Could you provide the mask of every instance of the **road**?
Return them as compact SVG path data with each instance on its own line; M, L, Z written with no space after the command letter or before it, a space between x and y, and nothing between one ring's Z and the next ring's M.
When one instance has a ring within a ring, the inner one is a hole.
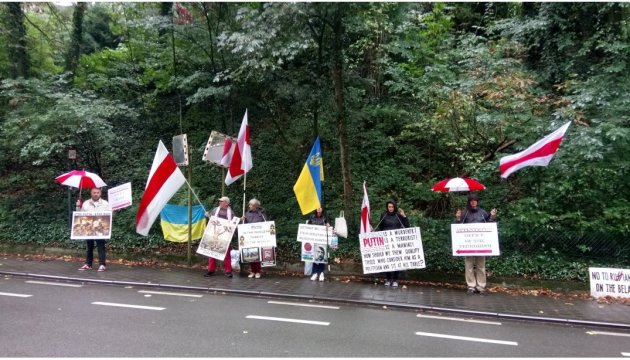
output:
M48 281L18 277L5 277L0 280L0 356L7 357L615 357L630 356L630 331L486 318L458 317L433 313L329 303L322 303L220 294L204 292L160 291L144 288Z

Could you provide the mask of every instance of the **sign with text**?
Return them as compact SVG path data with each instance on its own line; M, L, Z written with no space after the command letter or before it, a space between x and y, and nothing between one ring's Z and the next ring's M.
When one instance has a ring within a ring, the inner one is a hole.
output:
M297 237L297 241L301 242L301 260L307 262L327 263L327 242L329 247L335 249L338 245L338 237L334 232L332 227L328 227L321 225L299 224Z
M230 220L225 219L213 216L211 216L208 222L201 240L198 246L196 253L220 260L224 259L234 233L240 220L238 217L234 217Z
M274 220L273 221L263 222L238 225L238 240L241 262L245 263L260 262L263 267L276 266L275 247L276 249L276 229Z
M116 210L127 207L132 205L132 193L131 182L129 182L113 188L108 190L108 201L110 205L112 210Z
M591 296L595 298L607 296L617 297L630 298L630 269L602 268L589 268L590 290Z
M500 254L498 239L497 223L492 222L485 223L451 224L452 252L452 256L499 256Z
M426 267L422 245L420 227L407 228L365 233L359 235L363 269L364 274L415 269L422 269Z
M112 219L112 211L75 211L72 216L71 239L76 240L109 239L111 238Z

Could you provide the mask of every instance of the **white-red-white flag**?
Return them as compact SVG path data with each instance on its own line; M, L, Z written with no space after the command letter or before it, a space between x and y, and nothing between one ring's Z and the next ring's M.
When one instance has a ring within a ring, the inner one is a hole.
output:
M236 147L236 142L232 141L232 138L226 137L225 140L222 157L220 163L223 167L229 168L233 155L234 151Z
M160 139L149 175L143 196L142 197L136 217L136 232L146 237L150 229L155 220L163 208L172 197L186 181L185 177Z
M553 157L560 145L563 139L563 137L571 122L568 122L555 131L532 145L523 151L516 154L505 156L500 159L500 173L502 178L506 178L515 171L528 166L547 166Z
M237 144L232 157L225 180L225 185L230 185L250 170L253 166L252 161L250 136L248 122L248 114L246 110L240 129L237 140Z
M364 180L363 186L364 194L361 211L360 234L366 233L368 232L372 232L372 228L370 218L371 218L370 213L370 206L366 187L366 183Z

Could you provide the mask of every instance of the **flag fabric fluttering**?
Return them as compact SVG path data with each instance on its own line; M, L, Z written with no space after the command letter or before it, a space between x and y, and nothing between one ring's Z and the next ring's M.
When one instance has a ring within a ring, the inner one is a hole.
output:
M297 200L303 215L322 207L323 202L322 197L321 183L324 179L323 159L321 149L319 136L317 137L307 158L303 168L293 188Z
M364 180L363 187L364 193L361 211L360 234L371 232L373 231L371 224L370 207L367 190L366 183Z
M166 204L160 213L160 223L165 240L176 242L188 242L188 206L182 206L178 205ZM205 211L203 205L192 205L191 234L191 240L197 240L202 239L206 224Z
M252 161L250 136L248 122L248 114L246 110L239 132L236 145L234 149L225 180L225 184L229 185L240 178L243 175L249 171L253 166Z
M145 190L139 205L138 212L136 216L136 232L147 237L149 231L155 220L163 208L171 198L180 188L187 181L181 171L177 166L173 158L160 139L150 172L145 189Z
M227 168L229 168L234 152L237 143L233 141L232 140L231 138L227 137L224 144L222 156L220 162L221 165Z
M547 166L553 157L562 142L563 137L571 122L568 122L552 133L541 139L523 151L512 155L505 156L500 159L500 173L502 178L506 178L515 171L528 166Z

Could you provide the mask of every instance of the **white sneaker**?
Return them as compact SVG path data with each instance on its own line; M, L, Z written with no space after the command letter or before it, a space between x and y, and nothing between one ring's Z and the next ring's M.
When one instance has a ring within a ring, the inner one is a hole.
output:
M318 274L316 273L312 275L310 279L313 281L316 281L318 277Z
M256 275L254 273L250 273L248 276L248 278L252 278Z
M387 280L384 284L384 286L390 286L390 282L388 281Z
M392 287L398 287L398 284L395 280L392 284Z
M323 271L321 274L320 272L319 279L320 282L325 281L325 277Z
M261 278L261 274L260 273L256 273L255 276L256 280L257 279Z

